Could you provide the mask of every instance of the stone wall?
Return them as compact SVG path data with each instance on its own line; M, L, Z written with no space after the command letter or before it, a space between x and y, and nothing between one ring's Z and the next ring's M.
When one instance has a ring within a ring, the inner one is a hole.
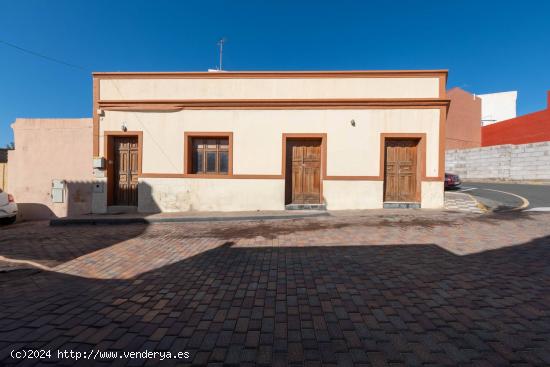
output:
M446 151L446 172L458 174L463 179L491 179L514 180L550 180L550 141L545 142L517 145L502 145L461 150L450 150Z

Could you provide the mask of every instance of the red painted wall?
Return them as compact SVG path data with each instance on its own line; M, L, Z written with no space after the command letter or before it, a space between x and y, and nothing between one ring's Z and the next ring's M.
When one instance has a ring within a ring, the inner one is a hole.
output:
M507 144L523 144L546 141L550 141L550 92L548 92L548 105L547 109L489 125L482 128L482 146L489 146Z

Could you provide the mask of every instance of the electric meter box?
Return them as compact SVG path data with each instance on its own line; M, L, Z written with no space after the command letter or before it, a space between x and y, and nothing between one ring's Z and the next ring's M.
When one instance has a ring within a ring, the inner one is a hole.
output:
M65 181L63 180L54 179L52 182L51 196L53 204L54 203L63 203L64 201Z
M93 168L96 169L104 169L105 167L105 159L102 157L94 157L93 160Z

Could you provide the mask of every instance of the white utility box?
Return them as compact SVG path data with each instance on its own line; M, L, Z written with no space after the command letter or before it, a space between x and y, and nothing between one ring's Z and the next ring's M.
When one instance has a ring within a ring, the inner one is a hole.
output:
M93 168L96 169L104 169L105 167L105 159L102 157L94 157L93 160Z
M54 179L52 182L51 196L53 204L54 203L63 203L64 201L65 181L63 180Z

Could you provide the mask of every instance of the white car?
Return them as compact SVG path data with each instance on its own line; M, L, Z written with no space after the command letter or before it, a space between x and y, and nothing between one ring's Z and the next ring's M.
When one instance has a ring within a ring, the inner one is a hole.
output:
M17 214L17 209L18 211L17 205L14 200L14 197L10 194L4 192L0 188L0 223L10 224L15 222Z

